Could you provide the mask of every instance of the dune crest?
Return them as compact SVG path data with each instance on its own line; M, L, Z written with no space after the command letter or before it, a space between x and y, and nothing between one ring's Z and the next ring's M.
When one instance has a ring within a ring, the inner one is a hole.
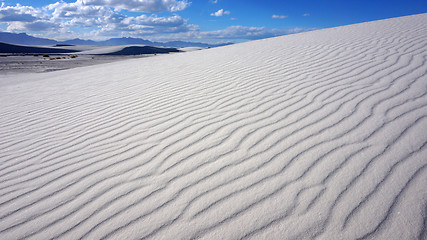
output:
M191 239L195 238L212 239L426 239L427 200L427 133L427 13L291 35L200 51L131 60L35 75L19 75L22 80L0 82L0 239Z

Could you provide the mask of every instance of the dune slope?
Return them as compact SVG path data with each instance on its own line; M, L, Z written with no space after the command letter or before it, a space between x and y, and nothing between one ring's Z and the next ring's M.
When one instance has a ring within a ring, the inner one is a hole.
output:
M180 51L175 48L163 48L148 46L142 46L144 47L138 46L129 46L131 47L126 47L119 51L107 54L105 55L129 55L146 54L167 53L174 52L178 52Z
M0 81L0 239L189 239L193 238L214 239L426 239L427 200L427 116L427 14L423 14L291 35L201 51L139 59L41 74L12 76Z
M39 47L29 46L17 45L0 42L0 53L70 53L77 52L77 50L56 48L50 47Z

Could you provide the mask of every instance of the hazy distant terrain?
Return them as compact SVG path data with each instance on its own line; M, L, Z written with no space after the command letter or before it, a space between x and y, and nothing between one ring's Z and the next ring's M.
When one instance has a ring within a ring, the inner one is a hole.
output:
M131 58L137 58L151 56L158 54L178 53L182 50L175 48L168 48L139 45L129 45L108 47L96 46L82 46L76 45L58 44L54 46L41 47L21 45L8 44L0 42L0 53L2 53L0 57L0 75L14 73L34 72L36 73L68 69L82 66L86 66L116 61Z
M108 46L129 45L144 45L164 47L173 47L177 48L188 47L202 47L207 48L223 46L229 45L234 43L228 42L226 43L212 44L196 42L176 41L160 42L155 42L139 38L132 38L128 37L118 38L112 38L107 40L101 41L86 40L78 39L74 39L63 41L58 41L50 39L40 38L30 36L24 33L18 33L0 32L0 42L8 43L12 44L33 45L54 45L58 44L81 45Z
M79 67L90 66L104 63L108 63L117 61L121 61L127 59L146 57L146 55L130 55L126 56L120 55L121 56L95 55L79 55L75 58L70 58L70 55L49 54L49 57L43 57L43 55L39 55L35 56L31 55L21 56L16 56L0 57L0 75L12 75L18 73L20 74L25 73L38 73L55 71L69 69Z

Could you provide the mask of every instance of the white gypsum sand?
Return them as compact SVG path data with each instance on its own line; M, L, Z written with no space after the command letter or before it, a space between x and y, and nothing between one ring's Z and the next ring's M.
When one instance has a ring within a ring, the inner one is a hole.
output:
M238 239L242 238L265 239L426 239L427 197L427 133L427 63L427 14L422 14L279 37L201 51L137 59L48 73L8 76L0 78L0 239L145 239Z

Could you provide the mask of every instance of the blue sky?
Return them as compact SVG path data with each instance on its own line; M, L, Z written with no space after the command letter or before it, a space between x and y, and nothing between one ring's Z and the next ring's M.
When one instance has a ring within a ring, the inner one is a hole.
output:
M25 32L34 36L50 38L60 40L76 38L99 40L115 37L135 37L157 41L183 40L188 41L211 42L239 42L300 32L309 30L326 28L427 12L427 0L421 0L316 0L282 1L274 0L143 0L0 0L0 30L10 32Z

